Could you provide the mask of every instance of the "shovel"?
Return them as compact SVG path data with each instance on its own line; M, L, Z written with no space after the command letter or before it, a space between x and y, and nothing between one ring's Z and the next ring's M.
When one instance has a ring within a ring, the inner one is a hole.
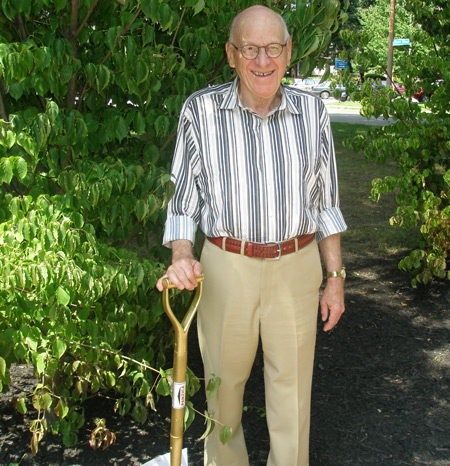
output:
M183 319L180 323L172 311L169 300L169 290L176 287L167 278L163 280L163 286L164 288L162 297L164 309L173 326L175 334L175 339L173 369L173 384L170 437L170 453L161 456L149 461L141 466L187 466L187 451L182 449L183 440L186 385L187 353L187 338L189 329L197 311L202 295L202 288L204 276L202 275L196 278L198 284L194 298L189 309Z

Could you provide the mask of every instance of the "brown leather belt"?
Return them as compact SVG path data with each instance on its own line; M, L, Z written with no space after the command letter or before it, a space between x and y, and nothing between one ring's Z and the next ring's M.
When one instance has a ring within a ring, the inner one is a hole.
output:
M315 234L307 234L290 240L279 242L275 242L261 243L245 241L228 237L206 237L210 242L215 245L226 251L251 257L278 260L281 256L295 252L303 248L312 242L315 237Z

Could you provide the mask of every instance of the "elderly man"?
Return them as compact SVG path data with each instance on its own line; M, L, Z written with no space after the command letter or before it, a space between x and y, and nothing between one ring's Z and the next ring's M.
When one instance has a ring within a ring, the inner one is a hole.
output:
M319 98L296 89L282 86L281 81L290 62L292 43L282 17L264 6L253 6L240 13L233 21L226 49L229 64L237 73L236 81L198 91L188 98L181 113L173 165L176 192L168 208L164 244L173 248L172 263L166 274L179 289L193 289L196 285L195 277L205 272L204 293L198 317L198 332L206 379L213 374L222 380L216 396L208 401L209 409L219 421L233 428L232 438L223 446L218 439L217 430L206 439L204 465L244 466L249 464L241 422L244 388L250 374L260 338L263 349L267 423L270 435L270 451L267 464L273 466L308 465L310 399L319 294L322 277L319 249L327 272L327 284L319 301L325 332L335 326L344 310L344 277L340 248L340 234L346 227L339 206L335 157L328 114ZM198 224L207 238L199 263L191 252Z

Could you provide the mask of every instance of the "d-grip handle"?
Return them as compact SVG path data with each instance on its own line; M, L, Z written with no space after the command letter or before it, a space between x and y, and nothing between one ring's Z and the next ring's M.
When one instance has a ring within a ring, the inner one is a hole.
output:
M164 278L162 281L162 285L164 289L173 289L177 287L171 282L169 278ZM196 280L199 285L204 279L204 275L202 273L200 276L196 277Z
M195 278L198 284L194 297L189 309L181 322L176 318L170 305L169 294L169 290L177 287L166 277L163 281L163 295L162 295L164 310L172 324L175 332L176 337L186 335L198 309L202 295L204 275Z

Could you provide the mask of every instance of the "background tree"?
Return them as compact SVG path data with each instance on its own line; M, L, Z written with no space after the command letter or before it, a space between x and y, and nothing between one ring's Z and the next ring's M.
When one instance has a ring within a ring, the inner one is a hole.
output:
M448 97L450 89L450 49L448 41L450 30L450 12L445 1L426 2L419 0L397 3L398 7L402 5L412 18L412 23L420 28L420 32L411 36L413 50L428 50L428 53L416 54L394 53L394 63L397 78L406 86L406 90L400 98L393 89L379 89L373 92L373 81L369 80L358 89L354 86L351 95L362 103L361 113L367 117L392 116L397 123L374 130L365 138L361 137L348 143L356 150L362 150L368 159L380 163L394 159L398 168L397 173L373 181L372 197L376 200L386 192L395 192L398 207L390 221L392 225L402 227L418 227L418 247L400 262L400 267L413 273L412 284L427 283L433 277L450 279L449 264L450 240L450 207L449 202L450 184L450 106ZM343 30L343 36L352 45L370 42L373 33L366 30L358 34ZM410 98L420 89L432 96L423 109ZM367 50L365 63L374 62L383 68L384 58L378 53L372 53ZM352 52L352 59L359 60Z
M233 77L223 52L230 22L237 11L257 2L221 0L2 0L0 18L0 390L8 388L10 364L17 362L32 364L38 380L34 393L17 401L17 409L24 413L32 405L37 414L31 426L33 452L37 451L39 442L48 431L61 434L66 445L77 443L77 431L84 422L83 399L106 390L115 400L115 410L143 422L154 404L153 393L169 394L169 380L159 368L165 364L164 354L171 340L168 321L164 318L159 293L154 290L155 281L162 273L170 252L160 245L166 204L173 190L168 172L180 108L187 95L206 85L224 82ZM283 14L294 37L293 61L309 71L337 28L341 14L339 1L312 1L299 1L294 5L267 1ZM200 384L192 375L191 394ZM106 443L113 441L113 434L104 436ZM107 433L103 424L97 427Z
M389 28L390 0L376 0L369 2L364 2L360 5L352 5L356 9L349 19L347 32L340 31L341 40L346 43L345 39L350 29L352 32L351 65L353 73L358 71L363 81L366 73L371 73L386 76L387 59ZM411 46L405 46L395 47L394 52L396 58L393 73L396 80L396 73L400 58L407 56L412 60L422 60L430 51L422 29L414 20L412 14L404 8L407 2L397 1L395 12L395 38L410 38Z

